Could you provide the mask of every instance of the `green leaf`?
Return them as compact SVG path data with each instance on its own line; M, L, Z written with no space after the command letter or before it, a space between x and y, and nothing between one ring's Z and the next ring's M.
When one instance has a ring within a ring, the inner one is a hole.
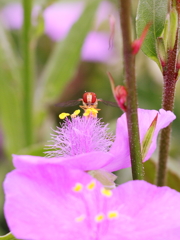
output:
M10 233L7 234L3 236L0 236L0 240L19 240L17 239Z
M144 53L145 54L150 58L158 63L159 63L156 50L156 40L161 34L163 30L167 13L168 4L168 0L139 0L139 2L136 19L136 25L137 37L139 38L142 32L146 25L146 24L150 23L152 24L143 43L142 48L141 48Z
M20 81L21 79L20 64L19 60L13 51L13 46L9 37L5 30L0 25L0 83L0 115L1 123L3 128L4 140L5 149L8 154L17 153L18 150L24 145L23 140L22 124L21 107L22 100L21 97L21 85Z
M153 120L144 137L142 143L141 147L142 149L142 160L144 160L151 144L152 142L153 135L156 127L158 115L158 113L155 118Z
M67 81L71 80L75 73L79 63L81 55L81 49L86 36L91 28L96 10L101 0L91 0L93 1L88 1L87 5L84 11L78 21L74 24L69 33L67 37L61 42L57 43L51 56L47 64L44 69L40 78L40 84L37 90L36 94L36 98L37 98L36 102L42 103L42 99L46 99L46 102L51 102L55 100L60 95L63 90L64 86L66 85Z

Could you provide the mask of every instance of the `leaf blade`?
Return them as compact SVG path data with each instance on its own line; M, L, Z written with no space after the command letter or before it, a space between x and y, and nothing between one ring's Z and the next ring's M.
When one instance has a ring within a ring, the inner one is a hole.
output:
M158 63L159 63L156 50L156 40L161 34L163 30L167 13L168 4L168 0L140 0L139 2L136 19L136 25L137 37L139 38L146 24L150 23L152 24L143 43L142 48L141 48L145 55L146 55L150 58Z

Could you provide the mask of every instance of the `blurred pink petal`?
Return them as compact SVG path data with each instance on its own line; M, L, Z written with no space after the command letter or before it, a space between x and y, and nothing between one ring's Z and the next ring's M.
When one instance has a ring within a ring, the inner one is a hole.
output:
M119 239L124 240L180 240L180 223L179 219L180 205L180 193L167 187L158 187L150 184L144 181L130 181L105 194L102 190L103 186L90 176L84 172L67 168L50 164L36 165L24 170L15 170L7 175L4 183L5 197L5 216L10 230L15 237L19 239L48 240L52 239L57 240L61 239L68 240L90 240L94 239L99 240L115 240Z
M45 32L49 37L55 41L58 41L66 37L73 24L77 21L80 16L82 12L84 7L83 2L59 2L53 4L46 8L43 15L44 15L45 27Z
M110 61L114 54L112 49L108 49L109 47L109 34L101 32L90 32L87 36L84 43L82 50L81 56L83 61L102 62L106 62Z
M13 3L6 5L1 11L1 18L3 23L5 24L6 28L11 29L20 29L22 27L23 19L23 12L22 5L19 3Z

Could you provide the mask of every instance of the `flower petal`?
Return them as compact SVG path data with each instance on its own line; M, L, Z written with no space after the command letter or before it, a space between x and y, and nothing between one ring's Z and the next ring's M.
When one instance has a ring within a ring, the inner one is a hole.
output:
M49 37L55 41L57 41L61 40L65 38L73 24L77 21L81 14L83 10L84 6L82 1L80 2L61 2L55 3L46 8L43 14L44 15L45 25L45 32Z
M32 165L45 164L51 163L58 166L59 165L63 165L68 167L73 168L79 169L83 171L88 171L93 170L100 169L107 165L113 156L109 153L101 152L91 152L89 153L81 154L76 156L63 158L64 157L55 158L51 158L41 157L26 155L13 155L13 160L14 166L18 169L26 169L30 166Z
M110 62L112 57L114 57L114 54L112 49L108 49L109 47L109 34L101 32L90 32L87 36L84 43L82 50L81 56L83 61L102 62Z
M126 118L126 114L125 113L118 119L117 123L116 134L116 138L110 150L110 153L114 155L114 159L103 169L110 171L115 171L120 169L129 167L131 166L130 157L129 143L128 136L127 122ZM140 132L140 140L142 144L143 139L150 125L157 114L158 114L157 124L156 127L152 140L152 142L146 156L144 161L148 160L156 149L157 139L158 134L161 129L166 127L176 118L174 114L170 111L166 111L162 109L158 110L160 111L152 110L138 109L139 128Z
M15 237L22 239L47 240L52 239L56 240L63 239L67 239L71 240L75 239L84 240L96 239L115 240L119 239L126 240L150 240L154 239L163 240L179 240L180 236L180 223L179 219L180 205L180 194L174 190L167 187L158 187L150 184L144 181L131 181L120 186L110 192L110 190L102 190L102 186L87 174L83 172L47 163L49 164L42 164L32 165L27 169L15 170L7 175L4 185L6 199L5 202L5 215L9 227Z
M1 18L6 27L6 28L11 29L20 29L22 25L23 21L23 9L21 4L19 3L13 3L6 5L1 11Z

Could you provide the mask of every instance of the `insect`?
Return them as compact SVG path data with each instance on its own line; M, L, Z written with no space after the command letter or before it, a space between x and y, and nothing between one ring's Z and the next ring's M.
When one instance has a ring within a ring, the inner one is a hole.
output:
M80 104L81 101L82 103L83 104L79 106L84 110L88 109L89 108L93 108L97 109L98 103L99 102L101 102L106 105L114 107L118 107L118 104L115 102L106 101L102 99L99 99L97 98L95 93L93 92L85 92L83 95L83 97L76 100L71 100L69 101L56 104L56 106L62 107L66 107L75 106Z

